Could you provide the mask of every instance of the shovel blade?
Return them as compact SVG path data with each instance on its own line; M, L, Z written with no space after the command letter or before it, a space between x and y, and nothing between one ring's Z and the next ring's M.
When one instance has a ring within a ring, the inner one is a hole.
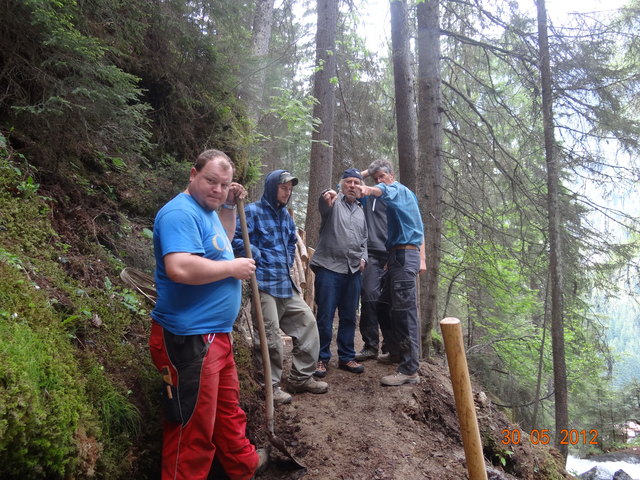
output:
M270 443L294 464L296 468L306 470L306 467L301 463L291 454L286 446L282 440L276 437L274 433L270 431L268 436Z

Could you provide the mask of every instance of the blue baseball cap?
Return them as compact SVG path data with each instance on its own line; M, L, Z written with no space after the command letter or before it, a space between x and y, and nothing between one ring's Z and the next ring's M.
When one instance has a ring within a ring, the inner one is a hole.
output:
M342 176L342 179L349 178L357 178L361 180L363 180L363 178L359 170L354 168L350 168L350 169L345 170Z

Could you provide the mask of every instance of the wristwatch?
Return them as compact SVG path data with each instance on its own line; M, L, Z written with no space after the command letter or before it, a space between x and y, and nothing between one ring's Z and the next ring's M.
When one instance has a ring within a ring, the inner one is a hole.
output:
M237 206L234 204L229 204L223 203L221 206L226 209L232 210L236 210Z

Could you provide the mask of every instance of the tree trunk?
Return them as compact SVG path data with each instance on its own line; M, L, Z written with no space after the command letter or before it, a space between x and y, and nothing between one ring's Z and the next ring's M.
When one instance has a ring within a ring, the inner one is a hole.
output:
M394 80L397 134L399 165L399 180L413 191L417 191L417 117L414 90L414 75L411 65L410 34L408 23L408 13L407 0L390 0L392 53Z
M441 91L439 27L439 0L427 0L417 5L418 33L418 119L418 129L419 169L425 175L417 175L418 194L425 231L426 273L420 283L420 297L422 321L422 336L423 356L428 357L430 352L431 331L437 319L437 296L441 249L443 177L443 165L442 148L443 130L441 118Z
M307 245L315 247L319 236L320 216L317 205L318 199L322 190L331 186L332 173L335 96L334 80L336 76L336 64L335 51L338 9L337 0L317 0L316 67L313 94L317 102L314 106L313 116L319 120L320 124L313 132L310 159L310 171L306 221Z
M540 70L541 80L545 155L547 170L547 187L550 258L549 262L551 289L551 333L554 374L555 402L555 445L566 460L568 453L568 445L560 445L560 431L568 429L568 399L564 341L563 310L563 284L561 254L559 194L560 178L560 170L555 148L553 121L550 58L548 38L547 18L545 0L537 0L538 32Z
M274 4L275 0L256 0L256 9L254 15L252 34L251 53L251 70L244 81L241 93L245 100L251 120L257 121L263 98L264 87L267 64L271 34L273 13Z
M253 24L252 36L250 69L245 78L240 91L240 96L245 102L249 116L256 127L259 121L260 112L263 108L264 87L271 34L274 4L276 0L256 0L256 6ZM258 198L261 182L249 186L249 197L254 200ZM267 172L276 168L271 157L267 156L262 161Z

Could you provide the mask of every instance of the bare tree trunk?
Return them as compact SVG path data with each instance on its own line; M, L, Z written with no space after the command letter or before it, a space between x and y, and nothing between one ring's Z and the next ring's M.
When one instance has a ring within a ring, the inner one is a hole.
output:
M263 103L265 78L269 51L274 6L275 0L256 0L256 7L254 16L252 36L250 69L240 90L240 96L244 101L247 107L247 112L253 123L257 126ZM249 186L249 197L254 200L258 198L261 182ZM271 158L267 156L264 160L266 171L274 170L275 165L270 164Z
M274 4L275 0L256 0L256 9L254 15L252 34L251 55L251 71L243 84L241 94L244 98L247 105L249 114L253 121L257 121L260 109L263 99L264 87L271 33Z
M395 96L397 135L399 163L399 180L410 189L415 192L417 188L417 116L414 91L414 75L411 65L410 36L408 21L408 13L407 0L390 0L392 50Z
M313 131L310 159L310 174L306 221L307 245L313 247L317 244L320 224L320 216L317 206L319 195L323 189L331 186L333 155L333 141L335 98L335 89L333 80L336 76L336 65L335 50L338 10L338 0L317 0L316 66L313 95L318 102L314 105L313 116L321 121L317 129Z
M422 320L422 344L423 356L428 357L430 352L431 331L437 319L437 296L441 249L442 215L442 189L443 169L442 147L443 131L441 117L441 91L439 27L439 0L427 0L417 5L418 33L418 88L419 96L418 109L419 169L425 175L417 175L418 195L421 206L421 213L425 229L426 274L420 283L420 297Z
M551 308L551 333L554 374L555 404L555 423L556 427L555 444L566 460L568 453L568 445L559 445L560 437L559 432L568 428L568 401L564 338L563 311L563 283L561 253L559 192L560 180L560 170L555 149L555 144L553 122L551 76L546 7L545 0L537 0L538 32L540 71L541 77L545 154L547 169L547 187L550 254Z
M534 400L535 400L530 428L533 429L538 425L538 413L541 400L541 396L542 376L544 364L544 354L546 339L546 321L547 301L548 295L545 295L545 313L543 313L542 330L542 334L538 364L537 376Z

